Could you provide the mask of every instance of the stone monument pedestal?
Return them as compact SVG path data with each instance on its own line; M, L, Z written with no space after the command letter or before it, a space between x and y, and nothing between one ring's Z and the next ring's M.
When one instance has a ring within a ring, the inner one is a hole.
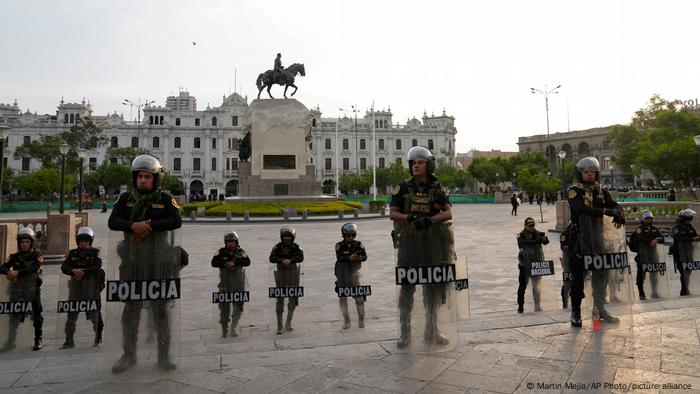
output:
M317 196L321 194L321 184L315 179L315 166L307 162L307 143L306 138L310 131L311 116L307 108L296 99L285 99L263 100L253 100L249 108L251 143L251 153L250 162L239 162L239 195L243 197L292 196Z

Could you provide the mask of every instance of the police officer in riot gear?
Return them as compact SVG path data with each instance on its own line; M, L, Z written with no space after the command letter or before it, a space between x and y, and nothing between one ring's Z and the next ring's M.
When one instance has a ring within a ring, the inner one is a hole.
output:
M546 234L535 229L535 221L532 217L525 218L524 229L516 235L519 251L520 249L518 262L519 274L519 285L517 295L518 313L523 313L524 297L528 282L530 278L531 267L531 263L537 261L543 261L544 257L542 245L550 244ZM542 310L540 304L540 293L539 282L540 278L532 278L533 282L532 290L534 303L534 311L538 312Z
M155 272L163 276L163 270L173 270L157 257L172 251L154 250L157 240L165 239L167 232L180 228L182 223L177 204L172 196L161 188L165 176L165 172L160 162L154 156L142 155L135 158L131 165L132 179L132 192L123 193L115 204L108 221L109 230L124 232L125 238L119 247L121 259L120 271L120 280L138 280L151 279ZM141 311L144 301L125 301L122 316L123 356L114 363L112 373L122 373L136 363L136 348ZM171 326L168 300L149 301L148 309L151 311L158 342L158 365L160 369L167 371L177 368L170 358ZM168 277L177 278L179 267L172 272L164 272Z
M700 241L700 237L691 223L696 212L688 208L679 212L677 221L672 230L672 234L674 242L672 249L672 253L676 268L680 275L681 286L680 295L685 296L689 295L689 278L692 271L688 270L683 270L682 264L694 261L697 256L693 256L693 246L692 242Z
M42 281L40 277L43 256L35 248L36 235L32 229L26 227L18 231L17 238L17 246L18 252L11 254L7 262L0 266L0 275L5 275L9 283L9 301L31 301L34 332L34 352L43 348L42 332L43 322L41 296L41 289ZM18 325L26 320L26 315L22 313L15 313L10 315L9 322L9 330L7 339L0 351L7 351L15 348Z
M562 272L570 276L563 280L561 291L562 303L562 308L567 309L572 285L571 274L571 267L570 263L571 259L570 251L575 248L570 247L572 223L570 223L560 235L560 248L562 252L561 262Z
M88 300L95 300L100 301L100 292L104 288L105 274L102 268L102 262L99 249L93 248L94 232L91 227L80 227L77 232L76 239L78 248L70 250L60 270L72 279L68 282L69 290L69 301ZM93 346L98 347L102 342L102 333L104 325L101 310L86 312L86 317L92 322L95 335ZM60 349L69 349L74 347L74 334L76 330L76 323L79 312L70 312L67 317L65 328L66 339Z
M595 243L591 240L601 236L600 231L600 226L591 225L591 223L601 223L603 215L612 217L617 227L625 223L624 213L617 203L611 197L607 190L603 189L599 183L600 175L600 165L597 159L593 157L586 157L578 161L574 169L577 182L568 189L567 196L571 213L571 221L573 225L570 237L575 237L576 249L571 265L573 279L571 291L572 306L571 325L575 327L582 327L580 306L584 295L584 280L585 272L583 264L582 243L589 246ZM617 318L610 315L605 309L603 305L605 301L605 291L608 281L608 271L592 272L592 277L594 305L599 309L601 319L611 323L619 322Z
M298 244L294 242L296 234L296 229L286 226L280 230L280 237L281 241L274 246L271 252L269 259L270 263L276 264L275 279L275 285L278 287L298 287L300 280L300 270L298 266L304 259L304 255L302 250ZM292 320L294 311L298 304L298 297L289 297L286 321L283 328L284 298L276 298L277 335L281 335L284 331L293 331Z
M448 193L433 175L436 168L436 161L430 150L422 146L415 146L409 150L407 155L409 168L412 178L402 183L393 190L390 206L390 218L394 223L394 235L398 241L398 266L435 265L445 264L454 261L454 242L451 225L452 212ZM427 342L444 346L449 343L448 338L440 332L437 326L437 319L439 308L446 300L447 283L423 284L423 301L426 312L426 326L423 337ZM398 303L399 307L400 333L397 343L398 348L406 348L411 342L411 314L415 289L415 285L401 285Z
M250 266L250 259L246 252L240 247L239 238L236 232L231 231L224 234L224 240L225 246L219 249L212 259L211 262L212 267L219 269L219 279L218 290L221 292L230 292L245 291L246 278L244 268ZM237 328L238 323L243 311L244 302L235 302L231 303L223 302L218 305L220 312L220 322L222 329L222 338L229 336L234 337L238 337ZM228 322L231 321L230 334L228 331Z
M652 212L648 210L643 210L640 216L641 225L631 234L629 242L630 250L637 253L635 259L637 266L636 284L638 289L640 300L645 300L644 284L646 273L642 268L642 264L653 264L658 263L658 253L654 253L658 244L663 244L665 239L657 227L653 225L653 216ZM650 274L650 281L652 293L650 298L659 298L657 287L658 281L658 273L654 272Z
M360 286L360 271L362 262L366 261L367 255L364 247L361 242L356 240L357 230L357 226L353 223L346 223L341 228L341 233L343 240L335 244L336 258L335 270L336 282L336 287ZM358 328L364 328L364 308L365 296L354 297L358 315ZM344 318L343 330L351 327L350 317L348 309L347 297L339 297L340 308Z

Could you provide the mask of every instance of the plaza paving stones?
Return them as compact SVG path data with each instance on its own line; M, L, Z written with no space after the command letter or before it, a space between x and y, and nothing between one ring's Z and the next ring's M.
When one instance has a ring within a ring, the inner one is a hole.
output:
M521 230L524 217L535 216L539 230L554 228L554 207L543 206L545 223L541 223L536 205L522 205L519 216L509 216L510 205L473 204L454 206L454 225L457 254L466 255L469 263L471 319L459 323L459 342L455 350L429 354L408 354L399 352L395 344L397 332L393 255L389 234L392 225L387 218L359 220L358 238L367 246L373 291L364 329L359 329L351 302L353 329L342 331L337 297L333 292L334 243L338 241L342 221L296 222L297 238L305 253L303 284L306 292L295 317L295 332L275 335L274 302L266 298L270 277L269 251L278 240L280 223L233 224L220 221L187 221L183 227L183 245L190 254L190 264L182 273L182 290L180 332L180 367L176 373L153 377L142 382L115 382L103 364L103 348L79 348L69 351L57 350L64 338L55 336L58 266L46 266L42 294L45 311L45 348L38 352L23 350L0 355L0 393L205 393L485 393L574 392L583 383L590 392L632 392L631 383L686 384L682 389L656 387L644 392L700 392L700 336L700 298L673 299L634 305L632 323L593 332L589 316L584 316L584 328L576 331L568 325L569 310L516 314L515 298L517 279L515 234ZM222 233L234 229L253 262L247 273L251 296L241 320L241 337L221 340L216 309L210 304L216 281L209 260L222 243ZM107 251L106 215L93 210L91 220L97 236L95 245ZM550 244L544 249L547 258L559 261L557 234L549 232ZM668 272L673 289L677 288L678 275ZM555 286L562 284L557 263Z

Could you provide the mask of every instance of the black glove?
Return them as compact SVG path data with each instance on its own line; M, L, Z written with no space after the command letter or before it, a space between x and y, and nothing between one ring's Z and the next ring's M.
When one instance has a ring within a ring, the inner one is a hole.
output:
M412 214L408 214L406 220L409 224L414 224L414 223L418 218L418 216Z
M415 220L415 225L418 230L421 230L426 229L432 225L433 223L432 218L429 216L422 216Z
M612 217L619 217L620 215L620 210L616 208L609 208L604 210L604 215Z

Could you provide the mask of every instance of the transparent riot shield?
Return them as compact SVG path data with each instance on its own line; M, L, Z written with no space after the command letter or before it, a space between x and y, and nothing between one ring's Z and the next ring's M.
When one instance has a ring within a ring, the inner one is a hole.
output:
M11 281L4 275L0 276L0 342L0 353L19 351L31 351L33 344L35 313L39 307L37 300L38 285L39 277L37 273L20 275L16 281Z
M301 306L304 293L302 264L292 264L288 266L281 264L271 264L268 273L268 296L270 303L274 310L272 314L273 322L271 325L271 331L280 335L304 334L304 318Z
M213 273L211 281L213 290L211 294L212 311L213 319L219 324L215 334L223 342L243 337L249 335L249 326L245 324L245 316L244 312L247 304L250 300L250 295L245 267L238 266L233 268L212 268Z
M571 269L568 253L564 252L560 258L560 262L562 275L562 284L560 292L562 303L563 310L564 309L568 308L570 300L570 293L573 281L573 275Z
M675 264L676 269L680 286L680 295L685 296L696 296L700 295L700 242L678 242L676 245L677 254Z
M180 282L181 235L179 230L162 232L152 232L145 240L134 240L129 233L109 231L109 262L106 291L106 321L108 334L105 339L105 372L113 379L129 381L159 379L167 372L176 370L179 362Z
M358 261L354 262L336 262L334 267L335 283L335 292L338 298L339 303L340 321L343 329L358 328L365 328L365 317L371 315L371 299L372 291L370 277L370 265L367 261L363 262Z
M584 269L584 292L585 296L582 311L582 319L586 320L593 317L596 309L600 316L601 328L631 327L631 304L634 298L633 287L633 279L627 253L625 232L623 227L617 228L610 217L597 218L583 215L579 218L580 236L578 244L578 253L582 256Z
M634 301L645 300L666 299L669 297L668 266L666 262L666 248L661 244L657 244L656 246L640 244L638 252L634 258L635 266L634 272L636 289Z
M56 330L57 346L73 344L65 348L82 348L99 345L102 338L104 323L102 312L101 292L104 287L105 273L101 269L88 271L81 279L61 273L59 277L59 283L57 307Z
M455 263L456 278L455 283L456 296L459 320L466 320L470 318L469 289L469 281L467 257L465 256L458 256Z
M404 222L394 222L394 234L396 253L396 280L398 296L397 304L399 317L397 346L400 351L417 353L446 351L456 348L457 338L458 306L455 287L456 272L453 231L450 223L437 223L423 230L418 230Z
M541 312L545 310L549 311L557 309L559 304L559 297L554 276L555 272L554 261L545 259L541 244L534 246L527 246L521 249L518 255L519 263L519 284L518 299L523 298L523 309L527 311ZM528 288L528 296L525 297L523 285Z

